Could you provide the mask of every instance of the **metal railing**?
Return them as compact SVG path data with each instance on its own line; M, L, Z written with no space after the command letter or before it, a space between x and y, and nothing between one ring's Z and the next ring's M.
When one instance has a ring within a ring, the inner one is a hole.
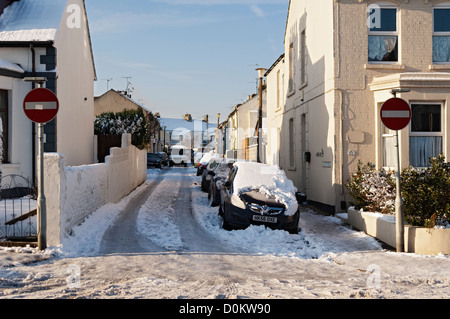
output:
M0 241L35 241L37 234L37 207L36 192L29 180L22 176L13 174L0 177Z

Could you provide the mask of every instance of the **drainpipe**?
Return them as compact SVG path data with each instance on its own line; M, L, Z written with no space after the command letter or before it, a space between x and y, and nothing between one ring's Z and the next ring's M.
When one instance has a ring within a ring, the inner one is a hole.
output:
M32 122L32 157L31 155L32 161L32 182L34 187L36 187L36 164L35 160L36 148L36 131L35 124L36 123ZM36 57L35 49L33 45L34 44L30 44L30 48L32 56L32 75L36 77L36 70L35 55ZM34 81L32 84L32 89L36 88L35 87Z

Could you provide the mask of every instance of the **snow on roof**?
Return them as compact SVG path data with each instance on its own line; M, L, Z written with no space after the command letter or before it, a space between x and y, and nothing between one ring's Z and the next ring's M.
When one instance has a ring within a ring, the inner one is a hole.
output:
M278 166L251 162L237 162L233 165L239 169L234 180L233 191L234 195L238 195L243 192L250 190L256 189L260 192L267 195L273 196L287 207L285 214L288 216L293 216L296 212L298 208L298 203L295 194L297 190L292 181L288 179L284 171L279 168Z
M62 19L65 9L67 1L61 0L22 0L14 2L6 8L0 18L0 41L50 41L54 40Z
M160 118L161 126L166 126L166 130L169 131L179 130L181 128L187 129L187 130L195 132L202 131L206 131L206 126L207 128L206 122L205 122L201 120L197 120L187 121L183 119L169 118ZM209 130L217 127L217 123L209 123L208 126Z
M0 60L0 69L16 72L22 74L25 72L21 67L8 61L1 59Z

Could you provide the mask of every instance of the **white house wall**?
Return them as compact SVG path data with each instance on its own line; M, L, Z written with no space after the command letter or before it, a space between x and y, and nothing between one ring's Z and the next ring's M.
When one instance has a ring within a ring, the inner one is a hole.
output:
M69 0L68 5L75 4L81 9L80 14L81 23L79 28L67 22L73 18L73 12L65 12L55 40L55 45L57 49L57 93L60 105L57 121L57 151L65 155L69 166L83 165L93 163L94 130L93 126L94 116L94 84L95 74L84 6L81 0Z
M280 165L299 190L307 193L308 199L328 205L335 206L335 115L334 68L333 25L334 21L333 0L316 1L312 0L291 1L285 39L285 45L284 88L286 100L280 139L281 143ZM302 81L302 53L301 36L305 31L305 77ZM293 118L294 130L294 145L289 145L289 120ZM294 83L292 91L289 85L290 61L293 61L293 75ZM311 152L311 163L305 163L304 159L305 152ZM292 166L289 153L293 147L295 161ZM305 119L305 128L302 127L302 115ZM294 55L291 59L291 45L293 46Z

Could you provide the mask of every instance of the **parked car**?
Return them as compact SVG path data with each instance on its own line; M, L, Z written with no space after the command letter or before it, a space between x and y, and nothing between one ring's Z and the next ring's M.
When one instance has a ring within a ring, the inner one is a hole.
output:
M193 161L195 162L193 163L195 168L197 168L200 161L204 155L204 153L200 152L195 152Z
M162 160L159 154L157 153L147 153L147 168L152 167L161 168L162 166Z
M201 190L204 192L208 192L209 188L210 180L211 182L212 175L209 174L209 172L213 172L216 167L220 164L221 160L219 157L213 157L208 163L202 173L201 186Z
M165 166L168 166L169 164L169 157L167 153L163 152L158 152L158 153L160 156L162 160L162 164Z
M285 173L276 166L258 163L238 162L233 165L221 191L221 198L219 211L223 217L223 228L227 230L240 229L244 229L251 225L263 225L272 229L280 229L295 233L299 232L300 209L295 194L297 191L292 182L287 178Z
M208 163L211 159L211 158L215 156L215 154L212 150L211 152L205 153L202 157L198 163L197 167L197 171L196 175L199 176L201 176Z
M208 193L208 197L210 205L214 207L219 206L220 202L220 192L223 187L224 182L229 174L233 165L234 160L227 159L223 159L219 165L212 171L208 173L211 175L211 179L209 188Z

